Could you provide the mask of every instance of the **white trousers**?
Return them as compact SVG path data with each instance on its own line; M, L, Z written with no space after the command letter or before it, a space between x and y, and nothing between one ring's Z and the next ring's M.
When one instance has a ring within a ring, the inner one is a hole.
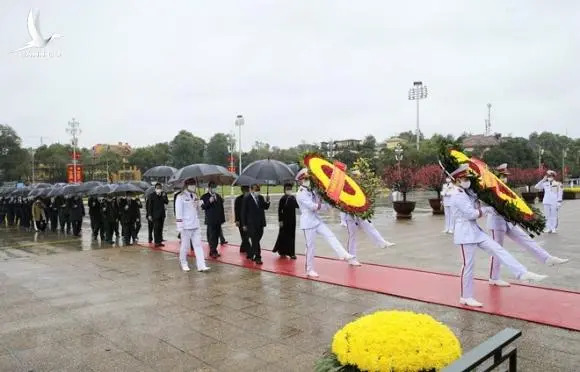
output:
M491 230L491 233L494 240L502 246L504 245L504 240L506 235L522 248L534 255L538 261L545 263L546 261L551 255L544 249L518 226L510 226L507 231ZM490 279L495 280L500 279L500 273L501 265L500 261L491 256L490 273Z
M372 223L366 220L361 220L355 221L350 218L347 222L348 239L347 246L348 253L356 257L357 247L357 235L359 230L364 230L372 240L374 244L380 247L384 247L387 243L385 240L376 229Z
M189 251L191 246L193 246L196 259L196 265L198 270L205 269L206 267L204 253L201 240L201 233L199 228L195 229L183 229L181 232L181 242L179 255L180 263L183 266L188 265L187 259L187 255Z
M314 270L315 246L315 239L317 234L322 236L328 243L335 252L340 259L344 258L348 254L342 245L330 229L324 223L320 223L316 228L303 230L305 236L306 246L306 271Z
M454 220L452 211L450 206L444 206L445 222L445 231L451 231L451 233L454 229Z
M555 230L558 226L558 210L557 205L548 204L544 204L544 211L546 218L546 226L548 230Z
M515 277L519 279L523 274L527 272L527 269L499 244L489 237L487 239L479 243L460 245L461 249L463 264L461 275L461 298L473 298L474 295L473 284L475 253L476 248L480 248L497 259L512 272Z

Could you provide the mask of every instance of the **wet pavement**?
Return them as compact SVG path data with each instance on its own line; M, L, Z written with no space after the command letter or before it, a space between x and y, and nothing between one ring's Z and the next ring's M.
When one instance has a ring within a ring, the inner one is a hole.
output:
M347 322L365 313L381 309L403 309L428 313L451 327L467 351L505 327L521 328L524 336L518 341L519 371L577 371L580 364L580 333L516 320L408 300L317 282L214 263L210 273L182 273L174 255L138 247L121 247L91 242L86 220L82 239L53 233L38 234L0 227L0 371L311 371L313 362L327 349L335 331ZM385 250L371 246L365 238L360 241L359 257L362 261L420 268L437 271L457 272L460 268L458 253L449 236L441 234L443 219L439 216L430 216L425 203L411 221L395 221L391 209L382 207L374 221L382 233L398 245ZM580 214L580 202L568 201L562 207L559 234L543 236L539 239L557 255L573 259L569 264L556 268L548 268L536 263L533 258L517 249L511 249L530 269L551 275L546 285L578 290L580 281L578 243L574 219ZM264 246L271 246L276 237L274 208L269 214ZM483 276L488 272L487 257L479 251L476 271ZM338 214L328 216L329 223L344 242L346 234L338 224ZM227 239L235 243L237 235L228 223L224 230ZM165 229L168 240L176 235L171 216ZM332 251L320 241L318 254L332 256ZM302 235L297 233L297 251L303 251ZM146 241L146 224L139 236Z

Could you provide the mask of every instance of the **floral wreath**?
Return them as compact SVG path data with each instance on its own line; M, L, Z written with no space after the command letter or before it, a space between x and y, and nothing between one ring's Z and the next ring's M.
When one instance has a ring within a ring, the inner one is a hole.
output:
M317 190L323 199L332 206L346 213L365 219L371 218L374 213L374 208L363 186L358 184L355 180L346 173L346 169L341 167L340 163L332 163L319 153L315 152L310 152L305 154L302 161L302 165L309 169L308 176L311 181L312 188ZM333 196L332 188L338 184L336 191ZM337 183L333 182L338 178L340 179Z

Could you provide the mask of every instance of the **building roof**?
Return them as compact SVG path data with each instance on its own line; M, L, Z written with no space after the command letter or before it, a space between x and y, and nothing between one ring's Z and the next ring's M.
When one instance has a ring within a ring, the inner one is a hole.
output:
M499 145L500 141L497 137L493 136L477 135L473 135L465 138L462 143L465 148L484 147L491 147Z

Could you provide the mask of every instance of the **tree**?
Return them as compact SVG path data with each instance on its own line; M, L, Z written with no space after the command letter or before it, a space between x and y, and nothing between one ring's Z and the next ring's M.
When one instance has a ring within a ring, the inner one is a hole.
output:
M204 159L204 155L206 143L203 139L195 136L192 133L182 129L177 136L169 144L171 162L174 167L181 168L189 164L202 163Z
M229 136L225 134L221 133L216 133L209 141L206 148L206 163L225 166L229 165L228 164L229 144L230 140Z
M406 199L407 193L411 191L416 187L417 183L416 171L414 168L393 166L394 167L387 167L384 171L383 175L383 179L390 189L401 192L403 197L403 201L407 201Z
M435 164L431 164L422 167L417 170L416 174L416 178L418 185L430 190L437 192L438 200L441 196L442 187L446 177L443 171L439 165Z
M21 140L12 127L0 124L0 180L4 181L19 180L23 180L28 178L30 173L31 157L27 150L21 148Z
M339 153L335 155L335 159L347 165L349 169L354 163L357 159L358 157L356 153L348 150L344 150Z
M157 143L157 144L150 146L135 149L128 159L129 163L137 167L143 172L151 168L156 166L169 164L170 157L169 144L167 143Z

